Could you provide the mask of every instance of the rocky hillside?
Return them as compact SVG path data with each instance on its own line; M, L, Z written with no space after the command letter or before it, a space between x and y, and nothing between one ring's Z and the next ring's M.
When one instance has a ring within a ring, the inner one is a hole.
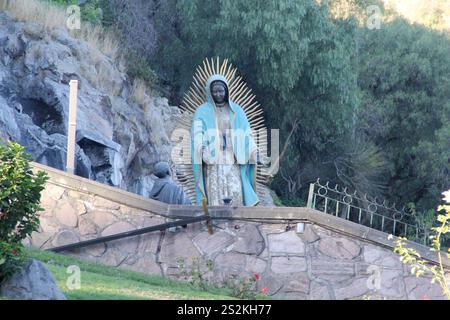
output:
M47 31L37 23L16 22L7 12L0 12L0 138L13 140L27 146L35 161L63 170L65 166L67 144L66 139L68 112L69 80L74 79L79 80L79 88L77 122L76 173L78 175L144 195L151 189L153 183L150 175L155 162L170 159L171 144L169 139L179 108L169 106L166 98L145 96L146 102L144 107L134 102L131 84L125 73L121 71L116 62L82 41L74 39L64 28Z
M8 12L0 11L0 139L16 141L25 146L35 161L64 171L66 159L69 93L69 82L73 79L79 80L77 121L76 174L94 180L146 196L153 186L152 172L154 164L159 161L170 161L172 148L170 137L175 128L180 111L178 107L169 106L167 98L148 95L144 88L132 85L119 62L110 58L88 43L72 37L65 28L46 29L37 23L16 21ZM264 187L263 205L274 205L269 190Z

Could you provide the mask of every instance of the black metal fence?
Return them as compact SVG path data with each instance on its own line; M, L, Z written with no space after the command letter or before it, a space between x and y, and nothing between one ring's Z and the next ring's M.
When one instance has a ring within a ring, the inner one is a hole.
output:
M325 184L321 184L318 178L316 182L311 184L310 187L307 206L314 209L384 232L400 237L405 237L409 240L420 243L427 246L431 245L430 235L432 234L431 226L422 226L417 224L416 215L420 214L408 209L404 207L398 209L395 204L389 205L386 201L371 197L366 194L361 195L356 192L349 192L347 188L340 189L337 184L334 188L329 186L329 181ZM450 239L444 236L443 241L448 243Z

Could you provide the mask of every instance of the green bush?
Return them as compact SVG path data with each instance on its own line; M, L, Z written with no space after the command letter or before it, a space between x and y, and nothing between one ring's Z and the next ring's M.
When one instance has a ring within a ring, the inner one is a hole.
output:
M94 24L101 24L103 17L103 13L98 0L90 0L80 7L81 11L81 17L82 21L87 22ZM78 0L42 0L40 1L48 2L52 4L60 6L65 7L72 5L78 5Z
M37 231L39 227L39 216L38 212L43 210L40 206L40 198L44 185L48 178L45 172L39 172L35 175L32 170L30 164L31 156L24 152L24 147L14 142L11 142L6 145L0 145L0 281L2 281L14 271L23 261L21 241L32 234L33 231Z
M37 212L43 210L40 206L40 194L44 187L45 182L48 178L45 172L38 172L36 176L30 167L31 156L24 152L24 147L14 142L10 142L9 145L0 145L0 241L4 241L10 243L19 242L38 229L39 225L39 216Z
M0 242L0 284L11 276L19 270L25 260L25 256L24 252L23 247L20 243L14 243L12 244L4 242Z
M149 86L155 88L158 84L158 77L151 67L150 64L145 57L144 57L135 50L126 50L125 57L127 73L131 79L142 79Z

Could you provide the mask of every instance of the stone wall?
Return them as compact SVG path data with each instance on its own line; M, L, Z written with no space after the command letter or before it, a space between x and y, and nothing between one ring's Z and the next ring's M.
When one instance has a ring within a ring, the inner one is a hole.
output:
M439 285L431 285L429 278L417 278L411 275L410 270L399 261L399 257L392 252L392 242L387 239L387 234L306 208L236 208L219 207L211 209L211 215L224 220L214 220L214 235L209 235L205 222L188 225L175 231L157 232L79 249L70 253L87 260L146 273L162 275L185 280L197 263L203 276L212 281L220 281L234 277L238 278L253 277L253 273L259 273L261 277L258 281L259 288L266 287L269 295L287 299L443 299ZM172 221L168 217L194 216L203 214L200 207L169 206L36 164L36 169L45 169L51 177L42 196L42 205L45 209L41 217L41 231L34 234L29 242L33 246L44 249ZM433 261L437 259L426 248L416 244L411 244L425 257ZM297 232L297 223L302 223L305 230Z

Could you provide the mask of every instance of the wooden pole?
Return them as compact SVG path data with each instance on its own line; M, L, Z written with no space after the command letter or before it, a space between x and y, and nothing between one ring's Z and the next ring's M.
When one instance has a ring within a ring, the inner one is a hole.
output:
M203 197L202 200L202 204L205 216L207 217L207 221L206 219L208 230L208 232L211 236L213 233L213 228L210 217L207 204L207 201L205 197Z
M67 150L67 154L66 171L71 174L74 174L75 164L75 150L76 128L76 122L77 102L77 98L78 80L71 80L69 86L70 86L69 107L68 135Z

